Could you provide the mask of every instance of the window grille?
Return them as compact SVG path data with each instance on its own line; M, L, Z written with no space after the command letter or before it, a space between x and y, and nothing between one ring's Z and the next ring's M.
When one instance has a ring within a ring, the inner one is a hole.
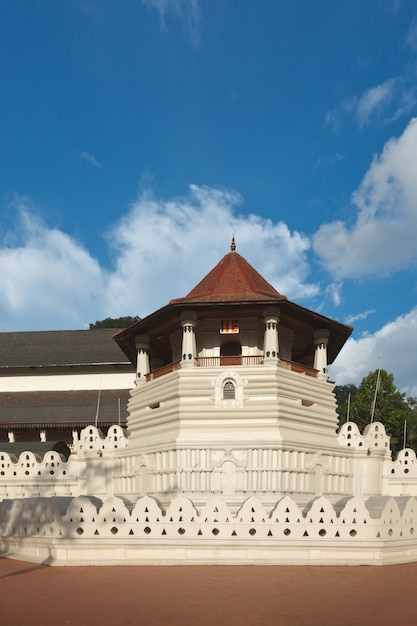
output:
M227 400L228 399L235 399L236 395L236 393L235 384L231 381L229 380L224 383L223 390L223 399Z

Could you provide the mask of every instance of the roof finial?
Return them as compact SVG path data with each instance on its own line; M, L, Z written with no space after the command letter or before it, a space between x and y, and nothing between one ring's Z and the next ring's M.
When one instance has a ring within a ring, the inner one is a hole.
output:
M235 242L234 235L232 237L231 250L232 252L236 251L236 246Z

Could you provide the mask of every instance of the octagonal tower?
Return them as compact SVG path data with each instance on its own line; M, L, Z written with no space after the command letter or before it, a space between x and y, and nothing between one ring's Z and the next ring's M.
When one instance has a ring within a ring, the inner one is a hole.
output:
M151 494L164 501L179 492L192 497L195 502L203 502L214 493L223 494L230 502L241 501L244 494L255 494L266 501L275 502L278 494L289 493L302 502L319 493L340 497L350 492L349 460L336 439L337 417L333 383L328 381L327 366L333 362L351 332L352 328L297 305L279 293L238 253L233 239L231 250L187 296L173 300L169 304L115 335L115 340L136 366L136 387L131 392L128 423L129 438L128 457L124 451L117 479L119 493Z

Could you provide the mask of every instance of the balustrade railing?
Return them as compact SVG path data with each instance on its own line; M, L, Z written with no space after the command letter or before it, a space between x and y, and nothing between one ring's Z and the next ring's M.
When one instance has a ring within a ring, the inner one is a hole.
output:
M178 360L177 362L171 363L151 372L147 374L146 375L146 380L148 381L152 380L169 373L176 370L180 368L180 363Z
M198 366L203 367L233 366L237 365L238 366L249 366L258 365L262 363L264 357L256 355L258 356L231 356L209 357L198 357L197 362Z
M313 377L317 377L319 371L313 368L312 368L305 365L283 359L280 359L280 366L286 369L300 373L303 373L309 376Z
M204 357L197 357L196 362L198 367L251 366L261 365L263 362L263 356L236 356ZM318 371L308 366L284 359L279 359L279 366L296 372L305 374L312 377L317 377ZM147 374L146 381L152 380L176 370L180 368L180 361L178 361L164 366Z

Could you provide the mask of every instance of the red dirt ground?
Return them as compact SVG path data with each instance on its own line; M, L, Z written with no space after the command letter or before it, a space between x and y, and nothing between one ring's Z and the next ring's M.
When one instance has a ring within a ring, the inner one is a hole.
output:
M50 567L0 558L0 626L7 626L97 626L153 625L180 626L337 626L388 625L415 626L417 622L417 563L382 567L284 566L128 566L102 567Z

